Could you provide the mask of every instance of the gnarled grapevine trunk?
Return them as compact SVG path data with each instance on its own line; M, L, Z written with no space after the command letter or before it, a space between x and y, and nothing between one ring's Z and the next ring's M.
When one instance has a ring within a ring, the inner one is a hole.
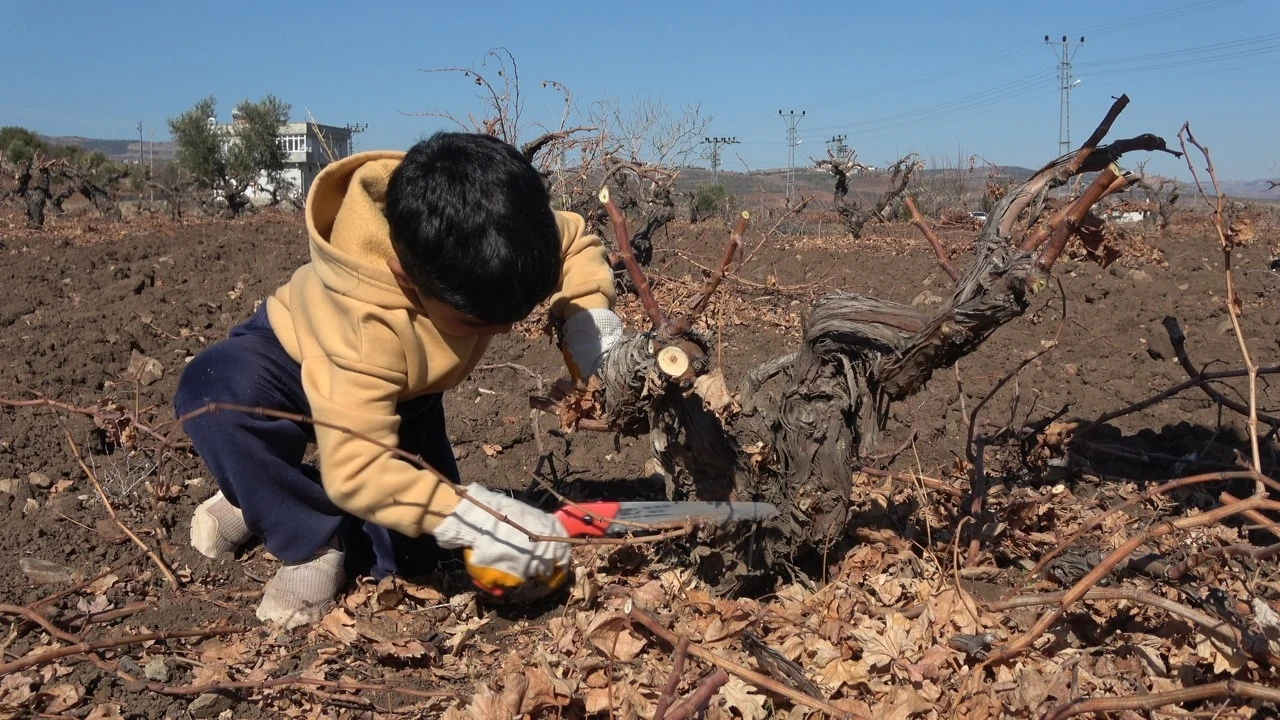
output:
M668 494L675 499L742 499L774 502L783 512L762 531L723 530L720 566L782 567L807 554L821 553L845 536L853 465L872 452L892 404L918 392L934 372L975 351L996 329L1025 312L1032 296L1046 286L1051 267L1082 218L1097 201L1132 184L1134 178L1113 163L1130 150L1164 150L1164 141L1150 134L1097 146L1128 99L1121 97L1084 147L1049 164L1003 198L992 212L976 244L976 260L960 275L951 297L930 315L906 305L847 293L834 293L818 299L805 316L802 348L756 369L746 377L739 395L743 410L725 426L693 389L693 378L710 370L705 341L690 330L689 316L666 320L641 277L635 282L654 324L653 331L630 337L612 352L601 372L607 405L615 425L646 426L669 479ZM1041 221L1045 192L1084 172L1098 173L1080 198ZM658 356L674 347L690 356L689 371L677 376L663 372ZM624 258L630 255L616 208L612 208ZM722 265L721 278L730 261L731 251ZM782 386L780 392L766 393L767 387Z

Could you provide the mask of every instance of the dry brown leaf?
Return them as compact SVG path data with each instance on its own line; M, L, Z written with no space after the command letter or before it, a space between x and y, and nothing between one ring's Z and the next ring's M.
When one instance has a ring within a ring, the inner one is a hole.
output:
M1213 661L1214 673L1229 673L1233 674L1244 667L1247 660L1242 650L1237 645L1226 646L1218 639L1197 633L1196 640L1196 652L1200 658Z
M549 667L544 664L540 667L526 669L525 674L527 685L519 711L520 714L533 715L544 708L566 706L570 701L570 696L557 692L556 679L552 674Z
M458 623L446 630L452 635L445 644L445 651L451 655L456 655L460 652L462 647L475 633L481 627L489 623L490 617L482 618L474 617L463 623Z
M485 454L490 457L495 457L503 452L504 448L500 444L482 443L482 449Z
M765 707L766 696L756 692L756 688L746 683L736 676L731 676L729 682L721 688L720 692L726 708L734 711L744 720L763 720L770 715Z
M697 377L693 384L693 391L702 398L704 407L722 419L737 412L741 409L733 393L728 390L724 376L721 369L717 368L707 374Z
M932 709L932 705L912 687L904 685L898 685L891 688L886 698L873 709L871 716L881 720L906 720L914 715L922 713Z
M0 705L7 705L21 708L35 693L34 685L36 681L34 676L11 674L0 679Z
M402 585L404 593L428 605L440 604L446 601L445 595L435 588L430 586L417 584L406 581Z
M415 640L403 641L377 642L370 646L372 650L380 656L402 659L423 657L428 651L425 645Z
M662 584L659 580L650 580L650 581L631 591L631 598L641 606L649 608L662 607L666 602L666 595L663 589Z
M897 613L886 617L886 626L883 631L871 627L860 628L853 633L855 641L862 647L862 659L872 667L884 667L904 658L908 645L908 621Z
M588 641L608 657L624 662L634 659L645 646L645 640L631 631L630 623L623 614L600 614L588 627L585 634Z
M40 695L51 698L43 711L48 714L56 714L63 713L79 704L81 693L80 689L68 682L41 689Z
M605 712L615 706L611 694L610 688L606 685L605 687L591 688L586 692L584 699L585 712L589 715Z
M94 614L103 612L113 607L113 604L103 595L96 595L90 601L86 601L83 597L78 600L76 606L79 611L86 614Z
M468 720L510 720L513 714L506 711L500 695L496 694L486 686L480 685L477 689L465 711Z
M528 688L528 678L522 673L509 673L504 677L499 696L499 701L504 717L512 718L520 715L520 709L523 704L525 694Z
M820 682L834 692L846 685L852 685L867 679L870 675L867 663L861 660L849 660L837 659L816 671L813 675Z
M935 681L939 680L950 674L949 660L957 654L944 646L934 645L927 649L919 661L914 663L905 663L905 667L908 673L908 677L916 684L926 680Z
M249 650L242 641L236 640L223 641L214 639L205 641L200 647L200 664L205 665L234 665L244 660Z
M335 607L319 622L319 627L334 639L345 644L353 643L360 637L354 627L355 621L347 610L342 607Z
M116 583L120 578L114 573L110 573L85 587L86 591L96 595L102 595Z
M708 643L714 643L733 636L748 626L751 622L751 616L744 608L736 607L727 614L719 614L713 617L703 633L703 642Z
M119 704L113 703L97 703L84 720L125 720L121 713L122 708Z

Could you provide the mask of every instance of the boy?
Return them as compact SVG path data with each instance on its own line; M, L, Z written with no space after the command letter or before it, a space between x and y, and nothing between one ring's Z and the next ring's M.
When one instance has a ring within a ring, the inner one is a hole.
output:
M212 402L269 408L313 417L317 425L230 411L201 414L183 426L221 488L194 513L191 544L207 557L234 550L256 535L284 565L267 584L256 616L290 628L317 620L352 572L411 575L429 570L436 547L467 548L470 573L491 586L516 587L531 581L562 584L570 559L568 543L534 541L476 505L485 505L538 535L565 535L554 516L474 484L466 487L468 502L440 479L459 480L445 425L440 393L459 384L477 364L494 334L504 333L549 296L551 312L564 320L562 344L572 371L585 378L594 373L603 354L622 332L613 304L612 274L599 238L584 234L582 217L553 210L539 173L515 148L489 136L442 132L402 153L368 151L331 164L316 178L305 206L312 259L225 340L203 351L184 369L174 401L179 417ZM332 425L349 429L425 459L427 471ZM318 446L320 478L301 462L308 441Z

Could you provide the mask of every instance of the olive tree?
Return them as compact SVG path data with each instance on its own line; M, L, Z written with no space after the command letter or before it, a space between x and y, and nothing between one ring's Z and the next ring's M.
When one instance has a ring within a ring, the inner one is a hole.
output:
M283 173L286 154L279 142L280 129L287 121L291 106L273 95L268 95L258 101L243 100L234 110L232 125L219 125L216 121L216 99L211 96L198 101L193 107L167 122L177 149L176 162L197 190L209 194L203 205L218 201L227 215L236 216L251 205L247 191L262 181L276 189L285 183Z

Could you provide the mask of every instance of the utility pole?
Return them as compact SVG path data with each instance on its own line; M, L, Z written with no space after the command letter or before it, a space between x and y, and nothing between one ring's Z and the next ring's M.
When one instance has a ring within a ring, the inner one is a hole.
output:
M137 121L137 129L139 133L139 169L140 171L145 164L144 155L144 147L145 145L143 133L143 125L142 121Z
M827 141L828 151L834 158L841 158L849 151L844 141L847 139L847 135L840 134L833 137Z
M154 127L149 128L148 176L148 180L154 179ZM154 188L149 185L149 202L154 202Z
M1079 81L1072 82L1071 75L1071 64L1074 55L1085 41L1085 37L1081 36L1077 42L1069 41L1066 35L1061 36L1060 47L1058 41L1051 41L1050 36L1044 35L1045 43L1052 47L1059 61L1060 99L1059 157L1071 151L1070 128L1070 91Z
M710 159L713 171L713 183L718 185L718 173L720 165L720 145L725 144L737 144L740 142L734 137L704 137L703 143L711 145L711 152Z
M356 146L355 137L358 134L365 131L368 127L368 123L349 123L344 126L350 133L349 149L349 154L354 154Z
M786 113L779 109L779 116L782 117L788 128L788 168L786 188L786 205L790 207L794 191L795 179L795 147L801 143L796 137L796 131L799 121L805 116L805 111L796 112L792 109Z

